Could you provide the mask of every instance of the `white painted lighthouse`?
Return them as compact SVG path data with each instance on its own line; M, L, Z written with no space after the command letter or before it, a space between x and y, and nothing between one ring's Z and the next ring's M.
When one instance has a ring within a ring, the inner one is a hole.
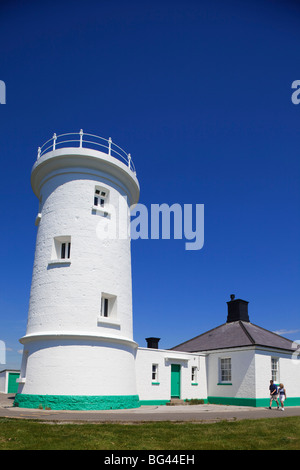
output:
M39 208L36 220L37 234L26 335L19 340L24 346L18 394L15 399L15 406L32 408L47 407L54 409L101 409L130 408L139 406L135 373L135 357L137 345L133 340L132 321L132 301L130 237L127 233L131 206L137 203L139 198L139 185L130 155L128 155L111 141L81 131L76 134L55 135L38 150L38 158L32 169L31 180L32 188L39 201Z

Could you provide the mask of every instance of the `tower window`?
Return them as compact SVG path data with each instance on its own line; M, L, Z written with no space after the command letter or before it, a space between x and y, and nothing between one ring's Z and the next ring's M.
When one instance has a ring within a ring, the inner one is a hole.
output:
M96 206L100 208L104 208L106 201L107 203L108 191L103 188L95 187L94 202L94 206Z
M107 318L110 317L116 318L117 316L117 297L113 295L103 293L101 299L101 309L100 313L101 317Z
M103 298L102 314L104 317L108 317L108 302L109 302L108 298Z
M61 236L59 237L55 237L54 239L51 259L52 263L55 262L70 262L71 252L71 237L69 236Z
M63 259L69 259L70 257L71 246L71 242L64 242L62 243L61 244L61 254L60 258Z

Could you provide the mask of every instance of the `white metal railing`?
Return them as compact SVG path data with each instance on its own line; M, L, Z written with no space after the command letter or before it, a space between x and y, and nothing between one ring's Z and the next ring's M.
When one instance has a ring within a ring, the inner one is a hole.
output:
M52 138L45 142L42 146L38 148L38 152L37 159L38 159L47 152L55 150L58 148L70 147L89 148L96 150L101 150L106 149L108 155L116 158L126 163L126 164L136 175L136 171L130 153L127 154L123 149L113 142L111 138L107 139L92 134L84 133L82 129L77 133L67 133L59 135L54 134Z

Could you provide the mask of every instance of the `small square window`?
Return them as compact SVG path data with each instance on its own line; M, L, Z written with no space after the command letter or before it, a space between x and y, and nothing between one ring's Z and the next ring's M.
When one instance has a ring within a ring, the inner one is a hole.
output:
M116 318L117 316L117 297L113 295L103 293L101 297L101 303L100 316L105 318L112 317Z
M71 253L71 237L69 236L60 236L54 238L52 252L51 260L54 261L70 261Z
M104 208L107 202L108 196L108 191L99 187L97 187L95 188L94 199L94 206L96 206L100 208Z

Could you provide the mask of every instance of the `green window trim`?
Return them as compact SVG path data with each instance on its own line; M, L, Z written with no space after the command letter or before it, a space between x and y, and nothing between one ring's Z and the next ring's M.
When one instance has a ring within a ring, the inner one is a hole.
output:
M160 382L152 382L152 385L160 385Z
M198 383L192 382L194 383L191 383L192 386L198 386Z
M225 383L227 382L220 382L216 384L219 385L232 385L232 383L230 382Z

